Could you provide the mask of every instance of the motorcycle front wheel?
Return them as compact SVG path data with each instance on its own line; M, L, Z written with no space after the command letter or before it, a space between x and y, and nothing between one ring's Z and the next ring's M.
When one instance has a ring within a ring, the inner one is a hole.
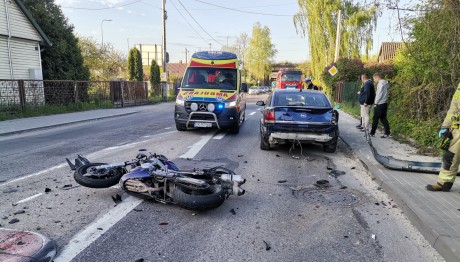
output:
M105 163L92 163L81 166L77 169L74 174L74 178L77 183L83 186L91 188L107 188L113 186L117 184L124 173L121 169L115 168L107 171L101 172L96 172L93 168L96 166L105 165Z
M210 188L205 191L201 190L197 191L189 189L180 185L176 185L176 187L173 193L173 199L176 204L183 208L191 210L203 211L208 210L214 209L220 206L224 202L225 198L225 193L220 185L214 185Z

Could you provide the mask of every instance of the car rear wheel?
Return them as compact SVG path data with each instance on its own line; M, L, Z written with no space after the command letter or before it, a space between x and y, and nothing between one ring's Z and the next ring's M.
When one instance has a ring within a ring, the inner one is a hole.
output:
M336 138L333 142L327 143L323 145L323 151L327 153L334 153L336 151L337 145L337 140Z
M261 133L260 142L260 149L263 150L270 150L270 144L268 140L264 138L264 137Z

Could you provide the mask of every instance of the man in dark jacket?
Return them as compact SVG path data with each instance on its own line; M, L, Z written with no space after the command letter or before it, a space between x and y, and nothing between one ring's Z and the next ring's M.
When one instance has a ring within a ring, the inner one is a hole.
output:
M369 114L371 106L374 104L375 97L375 93L374 84L372 80L370 80L368 74L365 73L361 75L361 79L363 83L359 96L359 100L361 107L361 115L363 123L363 127L362 131L370 129L369 128Z
M312 90L318 90L318 87L312 83L312 79L311 78L307 78L305 81L307 88L307 89Z

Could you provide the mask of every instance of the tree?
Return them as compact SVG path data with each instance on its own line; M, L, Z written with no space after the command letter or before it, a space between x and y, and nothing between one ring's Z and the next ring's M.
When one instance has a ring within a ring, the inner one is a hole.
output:
M151 63L150 70L150 81L152 90L151 92L152 96L158 96L161 94L160 89L160 83L161 79L160 72L160 68L159 66L154 59L153 59Z
M90 71L90 80L111 80L115 78L123 78L126 70L126 61L123 55L119 51L115 50L113 46L109 43L105 43L103 49L99 46L94 38L90 37L83 37L79 36L78 39L78 45L82 53L84 64Z
M129 51L128 62L128 76L129 80L134 81L143 81L143 70L141 54L138 49L134 48L133 48Z
M262 80L271 73L272 67L272 60L277 51L271 41L270 34L270 29L266 26L262 27L258 21L253 27L252 36L246 49L244 54L246 62L245 67L250 75L252 77L258 80Z
M63 14L59 6L54 3L54 0L43 0L39 1L33 0L23 0L24 4L45 34L49 38L53 45L45 48L41 55L44 79L53 80L88 80L90 75L88 68L84 66L82 55L77 43L77 39L72 32L74 28Z
M341 36L340 51L341 57L350 58L359 58L361 49L364 47L366 55L372 47L372 34L377 18L377 7L374 5L367 7L356 4L348 0L344 1L336 0L327 1L319 0L298 0L299 11L294 17L294 24L298 33L304 36L308 36L312 66L312 73L314 77L319 78L325 66L333 62L335 52L335 47L338 11L341 10L343 17Z

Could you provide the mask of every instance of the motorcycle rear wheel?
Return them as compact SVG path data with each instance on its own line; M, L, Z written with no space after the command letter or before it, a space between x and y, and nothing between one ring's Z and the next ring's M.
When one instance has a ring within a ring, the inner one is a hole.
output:
M119 169L114 169L110 170L107 176L101 177L91 176L87 176L88 169L95 166L103 165L106 163L92 163L81 166L77 169L74 174L74 178L77 183L83 186L91 188L107 188L113 186L117 184L124 173Z
M179 185L176 185L173 195L174 202L181 207L186 209L193 210L202 211L214 209L220 206L224 202L225 198L225 193L220 185L214 185L204 193L206 191L195 192Z

